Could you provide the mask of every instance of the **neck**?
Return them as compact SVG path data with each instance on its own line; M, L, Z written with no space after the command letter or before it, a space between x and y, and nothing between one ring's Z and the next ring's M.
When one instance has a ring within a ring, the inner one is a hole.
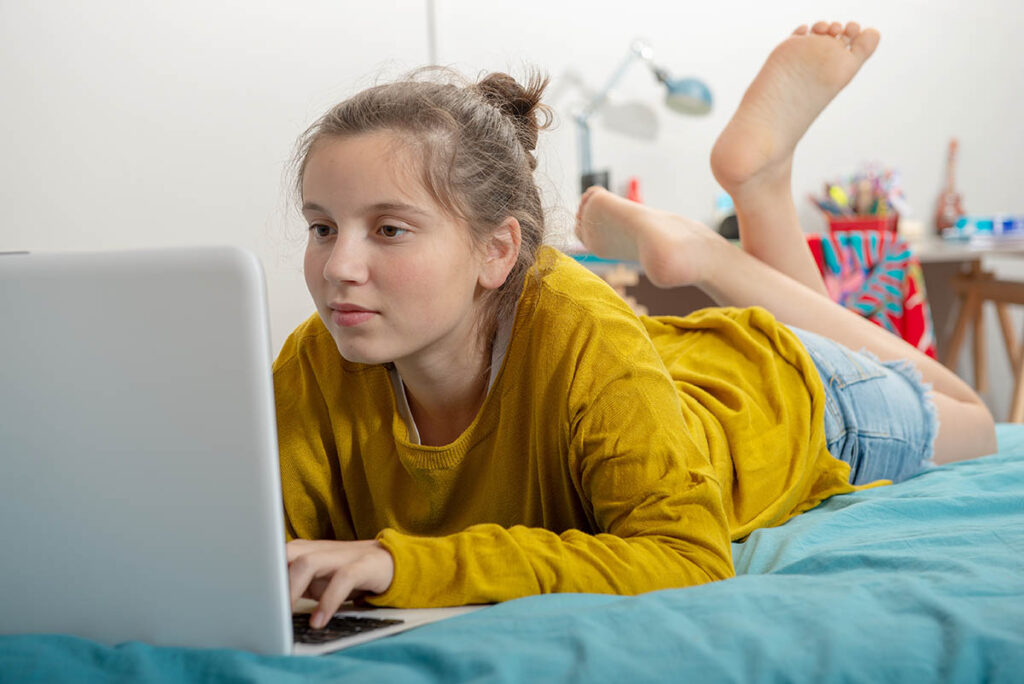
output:
M490 364L491 345L489 341L480 345L471 353L448 359L441 362L408 364L396 362L396 367L406 388L406 395L412 415L420 435L421 444L433 446L443 446L456 440L474 420L487 395Z

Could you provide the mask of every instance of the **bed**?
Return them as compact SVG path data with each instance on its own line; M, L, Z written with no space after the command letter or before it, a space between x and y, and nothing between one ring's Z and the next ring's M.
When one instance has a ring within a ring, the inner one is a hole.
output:
M129 642L112 648L77 638L57 635L0 637L0 681L123 681L239 680L259 682L354 681L407 682L504 681L895 682L1024 682L1024 425L999 425L999 454L928 471L902 484L840 496L778 528L759 530L734 547L737 578L695 588L661 591L635 597L592 595L550 595L521 599L326 656L311 658L263 657L243 652L170 649Z

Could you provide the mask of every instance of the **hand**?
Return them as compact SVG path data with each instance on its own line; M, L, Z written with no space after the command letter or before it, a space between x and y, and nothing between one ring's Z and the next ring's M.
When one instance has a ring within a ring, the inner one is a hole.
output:
M312 540L293 540L286 545L289 570L290 596L293 608L300 598L309 598L319 601L310 621L312 628L322 628L353 592L362 591L379 594L385 592L391 584L394 574L394 561L390 553L377 540L352 541Z

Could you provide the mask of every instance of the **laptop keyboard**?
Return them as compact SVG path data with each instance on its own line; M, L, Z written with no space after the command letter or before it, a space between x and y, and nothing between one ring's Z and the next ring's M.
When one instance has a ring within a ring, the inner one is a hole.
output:
M299 643L312 644L318 644L402 623L404 620L346 616L334 616L323 629L315 629L309 626L310 614L293 614L293 628L294 640Z

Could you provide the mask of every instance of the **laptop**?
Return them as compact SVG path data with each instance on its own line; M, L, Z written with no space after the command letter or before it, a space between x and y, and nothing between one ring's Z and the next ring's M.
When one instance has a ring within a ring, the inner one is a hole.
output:
M0 634L57 633L76 635L110 645L133 640L164 646L241 649L266 654L317 654L333 651L475 609L399 610L354 607L336 615L326 630L308 630L308 615L293 616L289 599L265 283L258 259L250 252L230 246L93 253L0 253L0 540Z

